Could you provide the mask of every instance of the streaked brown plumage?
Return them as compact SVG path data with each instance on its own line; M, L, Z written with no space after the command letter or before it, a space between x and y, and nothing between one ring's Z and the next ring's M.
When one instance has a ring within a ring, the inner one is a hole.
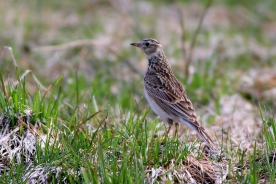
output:
M156 40L151 38L147 38L139 42L130 44L132 45L141 48L148 57L148 67L144 79L144 90L146 98L150 106L154 112L162 118L169 123L169 131L174 121L178 126L178 123L181 123L196 131L199 136L207 145L213 147L210 145L214 144L212 140L205 131L203 127L199 123L195 112L193 106L186 93L182 85L175 76L167 59L162 49L162 45Z

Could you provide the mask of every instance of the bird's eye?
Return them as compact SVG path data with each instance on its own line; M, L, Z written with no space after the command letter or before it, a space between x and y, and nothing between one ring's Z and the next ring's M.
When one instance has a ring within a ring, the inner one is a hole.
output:
M151 45L147 42L144 44L147 46Z

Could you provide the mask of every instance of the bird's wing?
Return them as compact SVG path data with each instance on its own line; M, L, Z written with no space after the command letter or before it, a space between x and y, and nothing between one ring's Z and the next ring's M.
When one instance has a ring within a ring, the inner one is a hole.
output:
M166 78L166 76L162 76L157 74L153 75L146 75L144 79L145 84L145 88L155 102L164 110L169 114L174 114L172 115L177 116L191 123L196 123L196 126L201 126L197 123L196 119L196 115L191 102L188 98L186 93L181 83L177 80L175 76L167 76L170 77L174 77L172 78Z
M192 129L196 130L201 139L209 145L214 144L212 140L209 136L205 131L205 129L201 126L197 120L196 114L194 110L193 106L186 93L181 83L177 80L175 76L169 75L171 76L161 76L157 74L153 75L146 75L144 79L145 84L145 88L150 96L159 106L162 109L170 115L180 118L180 122L188 122L192 128ZM172 77L169 79L165 77Z

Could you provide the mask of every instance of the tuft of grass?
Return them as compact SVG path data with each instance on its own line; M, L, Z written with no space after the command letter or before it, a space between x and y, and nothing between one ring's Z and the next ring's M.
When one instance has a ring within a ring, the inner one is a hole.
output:
M238 152L233 156L238 158L238 164L232 169L235 171L233 176L237 182L242 183L252 183L256 184L261 182L262 183L275 183L276 165L275 163L276 159L275 145L276 141L275 136L275 121L273 117L265 118L261 105L259 103L259 108L260 114L262 118L263 124L263 133L262 135L264 139L264 144L262 150L258 147L255 141L253 152L243 151L238 150Z
M261 118L262 118L264 135L265 140L266 144L268 150L275 150L276 148L276 125L275 120L272 116L268 118L265 117L262 109L260 104L259 103L259 107Z

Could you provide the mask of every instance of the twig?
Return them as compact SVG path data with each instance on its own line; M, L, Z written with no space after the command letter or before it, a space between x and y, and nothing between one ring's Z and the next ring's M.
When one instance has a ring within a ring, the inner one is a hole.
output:
M37 84L45 91L48 89L43 85L42 84L37 78L33 72L32 70L26 70L20 77L20 79L15 82L14 85L17 86L19 82L20 82L24 79L26 75L30 73Z
M182 31L181 32L181 45L182 49L181 54L182 52L182 57L185 58L186 58L185 45L185 33L184 29L185 31L184 19L182 13L181 8L179 5L177 9L178 11L178 13L180 25ZM184 59L184 63L185 63L185 59Z
M273 116L276 121L276 101L274 102L273 111Z
M201 15L199 23L197 28L193 36L192 41L190 47L190 53L189 51L188 56L186 60L185 67L185 76L188 76L189 74L189 67L191 63L193 54L194 47L197 39L197 37L202 26L203 20L207 12L213 1L214 0L209 0L207 3L205 8ZM183 30L182 31L183 33Z
M46 46L33 48L32 51L39 52L48 52L60 50L70 49L75 47L79 47L87 45L100 45L108 49L108 50L116 55L117 55L118 59L119 59L125 63L132 71L142 76L143 76L143 73L136 68L131 62L119 54L113 49L108 45L104 44L99 41L91 40L77 40L75 41L63 44L52 46Z
M63 44L52 46L46 46L33 48L32 51L41 52L54 51L67 49L77 47L88 45L103 45L100 41L90 40L77 40L75 41L74 41Z
M7 46L1 46L0 49L0 51L8 51L9 54L12 58L13 63L16 68L18 67L18 66L14 57L14 56L12 52L12 48Z

